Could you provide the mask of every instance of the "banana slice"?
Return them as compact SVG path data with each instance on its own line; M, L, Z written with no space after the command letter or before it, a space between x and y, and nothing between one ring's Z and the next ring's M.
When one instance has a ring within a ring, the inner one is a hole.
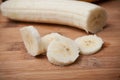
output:
M95 53L100 50L104 42L103 41L101 38L95 35L87 35L89 36L85 36L77 38L75 41L78 45L81 51L81 53L87 55Z
M43 53L44 51L43 44L41 42L41 38L38 31L32 26L26 26L28 27L24 27L20 29L20 30L24 44L29 54L32 54L30 55L35 56Z
M72 40L68 38L64 37L59 37L61 38L58 38L52 41L49 45L47 51L47 56L49 61L53 64L62 66L67 65L72 63L78 58L79 54L79 52L80 52L76 43Z
M49 34L48 34L44 36L40 39L42 39L42 42L44 45L45 50L47 50L48 46L52 41L61 37L63 36L58 33L51 33Z

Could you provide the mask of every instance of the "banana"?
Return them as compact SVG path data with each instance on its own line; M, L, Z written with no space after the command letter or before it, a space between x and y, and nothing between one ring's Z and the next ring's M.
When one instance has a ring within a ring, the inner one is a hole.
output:
M43 53L44 51L43 43L41 42L41 38L38 31L32 26L26 26L28 27L24 27L20 29L20 30L24 44L29 54L32 54L30 55L35 56Z
M63 36L57 33L51 33L49 34L48 34L44 36L41 38L42 42L44 45L44 49L47 51L48 46L52 41L61 37Z
M66 65L71 64L79 57L79 53L80 51L76 43L72 40L68 38L64 37L60 37L56 39L51 42L48 46L47 53L47 57L50 63L51 62L53 64L57 65L62 66Z
M87 55L96 53L96 52L100 50L104 42L103 41L101 38L95 35L87 35L89 36L77 37L79 38L75 39L76 45L77 43L81 51L81 54Z
M34 22L49 23L62 24L71 26L79 28L85 30L87 32L95 33L102 30L106 23L107 18L106 11L101 7L97 5L91 3L80 1L73 1L61 0L63 1L57 0L50 1L48 0L10 0L3 2L1 5L1 9L2 15L14 20L30 22Z

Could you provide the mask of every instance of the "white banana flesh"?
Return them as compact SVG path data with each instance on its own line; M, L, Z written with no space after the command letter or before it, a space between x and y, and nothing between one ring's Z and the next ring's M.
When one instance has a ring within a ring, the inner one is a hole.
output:
M20 29L20 30L24 44L27 50L30 55L35 56L43 53L44 52L44 48L42 43L41 42L41 38L38 31L32 26L26 26L28 27L24 27Z
M56 0L52 1L46 0L8 0L10 1L3 2L1 5L1 9L2 15L14 20L24 21L31 22L36 22L49 23L62 24L71 26L79 28L85 30L87 32L95 33L102 30L106 23L107 15L106 16L106 11L101 7L97 5L90 3L79 1L64 1Z
M47 52L47 57L49 62L51 62L53 64L61 66L72 64L79 56L79 53L86 55L93 54L100 50L104 42L103 41L101 38L95 35L91 35L80 37L79 37L74 41L71 39L61 35L57 33L53 33L49 34L46 35L41 38L38 31L32 26L26 26L28 27L24 27L20 29L23 41L27 50L30 55L35 56L41 54L45 52Z
M49 45L47 51L47 57L49 61L53 64L62 66L72 64L79 56L80 49L79 51L77 44L72 40L68 38L64 37L59 37L61 38L58 38L52 41Z
M48 34L44 36L41 38L42 42L44 45L45 50L47 51L48 46L53 40L58 39L63 36L57 33L51 33L49 34Z
M103 41L101 38L95 35L89 35L87 36L79 37L76 39L75 40L75 41L78 45L80 49L81 53L82 54L86 55L93 54L97 52L101 49L104 42Z

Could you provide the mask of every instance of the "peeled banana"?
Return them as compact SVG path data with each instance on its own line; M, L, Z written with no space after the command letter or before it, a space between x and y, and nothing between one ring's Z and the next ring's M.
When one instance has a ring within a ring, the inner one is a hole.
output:
M81 54L87 55L96 53L96 52L100 50L104 42L103 41L101 38L95 35L89 35L87 36L79 37L76 39L75 40L75 41L78 45L81 51Z
M41 38L38 31L32 26L27 26L20 29L20 30L24 44L27 50L30 55L35 56L43 53L44 51L45 53L44 49L42 41L41 43Z
M72 63L79 57L79 53L80 51L76 43L72 40L68 38L64 37L60 37L56 39L51 42L48 46L47 53L47 57L49 61L53 64L62 66L67 65Z
M107 17L106 12L103 8L97 5L91 3L79 1L73 1L61 0L63 1L57 0L52 1L46 0L10 0L3 2L0 7L2 8L1 9L2 15L14 20L30 22L36 22L49 23L62 24L72 26L85 30L87 32L95 33L103 29L104 25L105 27Z

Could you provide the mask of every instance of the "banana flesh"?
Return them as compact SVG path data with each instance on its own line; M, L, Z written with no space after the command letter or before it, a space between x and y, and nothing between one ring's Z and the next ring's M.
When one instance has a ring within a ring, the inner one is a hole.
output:
M53 64L61 66L72 64L79 56L79 52L80 52L78 48L78 47L74 41L68 38L64 37L59 37L61 38L58 38L52 41L49 45L47 51L47 56L49 61Z
M34 56L44 53L43 43L42 45L41 40L41 38L38 31L32 26L27 26L20 29L20 30L23 41L27 50L30 55Z
M104 42L103 41L101 38L95 35L89 35L87 36L79 37L76 39L75 40L75 41L78 45L81 51L81 54L87 55L96 53L97 52L101 49Z
M30 55L35 56L36 56L45 52L49 62L56 65L63 66L71 64L76 61L76 60L79 56L79 53L86 55L93 54L97 52L101 49L104 42L103 41L101 38L95 35L90 35L76 38L75 41L69 38L64 36L57 33L51 33L46 35L42 37L40 35L38 31L32 26L27 26L20 29L20 30L22 37L24 43L27 50Z
M101 7L97 5L91 3L80 1L64 1L56 0L52 1L46 0L8 0L10 1L3 2L1 5L1 9L2 15L14 20L30 22L50 23L59 24L70 25L67 27L71 26L79 28L85 30L87 32L95 33L101 31L105 25L106 23L107 18L106 11Z
M44 44L44 48L47 52L47 49L49 45L52 41L60 38L60 37L64 37L63 36L57 33L52 33L48 34L44 36L41 38L42 42Z

